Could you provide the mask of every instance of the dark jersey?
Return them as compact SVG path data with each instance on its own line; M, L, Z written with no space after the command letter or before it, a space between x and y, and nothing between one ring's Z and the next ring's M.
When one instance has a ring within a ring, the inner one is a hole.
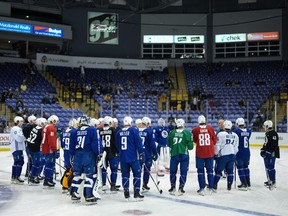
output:
M42 127L38 126L35 126L31 131L29 136L26 141L27 145L27 148L32 152L37 152L42 151L41 147L42 139Z
M275 130L270 130L265 133L265 142L263 146L263 150L271 152L272 156L274 154L276 158L280 158L280 152L278 142L279 141L278 134Z
M32 124L31 126L31 124L27 124L27 125L23 127L22 132L23 130L23 135L25 136L26 140L29 138L30 134L30 133L35 126L36 128L36 124ZM25 143L27 147L27 141Z
M103 150L106 151L107 155L106 157L109 159L115 157L118 153L118 151L116 147L116 132L115 128L111 127L104 127L97 130L99 130L99 134L101 139L103 143Z

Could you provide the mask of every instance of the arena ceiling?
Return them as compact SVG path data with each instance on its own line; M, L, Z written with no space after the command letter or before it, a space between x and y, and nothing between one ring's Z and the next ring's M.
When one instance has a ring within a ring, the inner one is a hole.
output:
M48 13L52 13L61 15L64 8L81 7L98 8L102 8L125 9L140 13L166 12L171 13L197 13L220 12L243 10L270 9L283 8L287 7L288 0L4 0L1 2L10 2L12 8L35 11L40 11Z

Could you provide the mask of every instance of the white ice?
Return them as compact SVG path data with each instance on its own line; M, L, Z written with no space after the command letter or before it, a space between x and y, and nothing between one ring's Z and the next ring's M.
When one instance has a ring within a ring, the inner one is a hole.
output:
M138 202L127 202L124 198L122 188L117 194L105 193L101 193L102 199L95 205L87 207L84 203L72 204L69 196L61 193L60 176L57 177L57 184L55 189L43 189L42 185L38 186L29 186L26 181L24 185L10 185L12 157L10 152L0 152L0 216L50 216L54 215L69 216L86 216L95 215L99 216L136 215L179 216L198 215L211 215L215 216L220 215L288 215L288 149L281 149L281 158L276 160L277 182L277 188L271 191L262 184L267 180L265 171L263 161L259 154L259 148L255 147L251 149L251 161L250 165L251 175L251 190L247 191L240 191L234 188L234 183L232 189L229 193L226 188L226 179L221 179L219 183L217 192L210 195L201 196L197 194L198 184L195 163L195 150L191 152L189 171L187 182L184 188L186 192L183 196L175 196L169 195L168 190L170 187L168 172L164 177L157 177L160 182L159 188L163 190L163 194L159 193L151 179L149 183L150 191L145 193L144 201ZM119 172L117 184L121 184L121 175ZM130 192L133 197L133 193L130 178ZM156 174L152 170L152 176L156 181ZM237 176L237 186L239 183L238 174ZM24 167L22 173L26 172Z

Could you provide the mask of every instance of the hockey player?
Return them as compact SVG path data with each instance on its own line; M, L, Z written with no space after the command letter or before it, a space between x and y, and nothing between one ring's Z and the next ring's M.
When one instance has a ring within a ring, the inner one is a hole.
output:
M80 202L81 198L78 189L81 184L83 180L82 175L85 175L84 191L84 195L86 204L94 204L97 202L97 198L93 196L93 186L95 182L96 166L96 159L101 158L101 154L103 151L103 149L99 143L97 132L95 128L89 126L89 118L85 115L81 117L80 116L79 127L75 132L75 136L72 137L69 150L73 158L73 169L74 175L70 192L71 194L71 200L74 202Z
M117 133L121 128L118 126L118 122L117 118L113 118L113 123L112 125L115 129Z
M116 138L116 130L112 125L113 121L112 117L106 116L105 116L103 121L104 125L104 127L99 129L99 133L101 140L102 138L103 145L103 149L106 153L106 157L104 160L104 164L108 163L109 166L111 171L111 184L110 191L118 191L118 188L116 188L117 174L119 159L119 153L116 147L116 142L115 144ZM106 190L106 186L107 172L105 164L102 170L102 190Z
M238 137L235 133L231 131L232 126L232 122L228 120L225 120L224 125L223 123L225 131L219 132L217 135L217 142L215 146L215 154L217 158L216 163L215 169L214 184L214 190L217 190L217 185L219 180L221 176L221 173L225 168L227 172L227 190L231 191L231 186L233 182L234 170L234 166L236 155L238 151L239 138Z
M168 139L168 135L170 131L168 127L166 126L165 125L165 121L163 118L159 118L158 121L158 126L155 127L154 126L153 131L155 135L155 141L159 157L157 162L159 163L155 166L157 166L159 171L157 174L159 176L164 176L164 173L165 165L168 170L169 166L169 161L170 157L169 152L169 148L167 147Z
M9 142L11 143L11 151L14 161L12 168L12 172L11 183L14 184L24 184L24 180L20 178L24 161L23 151L25 147L25 136L23 135L22 126L24 122L23 118L17 115L14 119L15 126L12 127L10 134L10 138Z
M170 187L169 192L171 195L175 195L176 187L176 176L179 163L180 165L180 169L179 188L178 192L180 196L181 195L185 193L184 188L186 182L188 169L189 169L189 154L188 150L192 150L194 146L192 141L191 139L192 135L191 132L185 129L185 121L182 119L177 119L176 121L177 129L172 130L170 133L168 137L168 145L170 149L171 156L170 163L170 177L171 189Z
M276 177L275 162L276 158L280 158L280 153L278 141L279 141L278 133L274 130L273 129L273 122L270 120L268 120L264 122L263 127L265 130L265 141L262 148L261 149L260 154L264 159L264 163L266 171L267 179L268 181L263 184L268 187L269 187L270 191L276 187Z
M44 118L40 118L36 119L36 125L31 131L26 141L27 143L27 148L28 148L31 159L32 165L31 170L31 174L29 177L29 185L39 185L40 182L38 177L40 174L42 170L43 156L41 151L42 137L42 131L46 124L47 120Z
M27 147L27 140L30 135L30 133L35 126L36 128L36 117L33 115L32 115L27 118L28 124L23 126L23 133L26 139L25 144L26 149L26 153L28 157L28 161L27 164L25 177L28 177L29 179L29 175L31 171L32 163L31 154L30 156L29 149Z
M199 125L192 130L193 140L196 146L196 165L198 176L199 190L197 191L199 195L204 195L205 181L205 174L204 167L206 167L207 176L208 182L208 188L212 193L212 191L214 184L213 172L214 152L214 147L216 143L217 140L214 128L209 125L206 124L206 120L205 116L201 115L198 118L198 123Z
M64 166L66 169L64 175L68 174L67 173L67 172L71 172L72 167L71 162L71 157L70 153L69 148L71 142L71 138L75 135L77 127L77 120L72 118L69 122L68 124L68 128L60 134L60 144L64 154ZM63 192L68 192L69 187L64 187L62 184L62 188Z
M44 128L42 132L42 153L45 161L44 164L44 181L43 186L46 187L50 188L54 188L55 184L56 184L53 180L53 175L55 168L55 163L57 158L59 158L60 154L58 149L57 148L56 124L57 126L59 119L56 115L51 115L48 119L47 121L48 123Z
M243 118L237 118L235 123L237 127L232 131L237 134L239 138L239 142L238 151L236 155L236 164L238 171L238 173L241 183L242 184L238 185L238 189L242 190L246 190L248 189L246 188L251 186L250 181L250 172L249 168L250 158L250 152L249 141L251 134L251 130L246 129L245 126L245 122Z
M143 117L142 120L142 127L139 128L139 132L142 142L143 147L145 154L145 158L146 158L144 166L143 182L142 189L143 191L147 191L150 190L150 186L149 188L148 185L150 175L149 175L152 165L152 158L155 162L157 160L158 156L155 143L155 136L153 132L149 127L151 119L147 117Z
M122 185L124 189L124 195L125 199L129 199L130 196L129 187L130 169L132 169L133 175L134 197L136 199L140 199L140 200L144 198L144 196L140 194L141 176L141 171L140 162L144 163L145 159L145 155L142 144L138 129L132 127L132 119L130 116L126 116L123 120L124 127L117 132L116 139L116 144L119 152L120 158L121 169L122 177Z
M93 127L97 128L100 124L99 120L98 120L95 118L91 118L90 121L90 126Z
M135 124L136 124L136 128L140 129L138 128L142 127L142 120L140 119L136 119Z
M60 134L60 143L62 150L63 148L64 156L64 166L66 169L70 169L72 167L71 162L71 158L69 150L70 142L71 142L71 138L76 131L77 127L77 120L72 118L69 122L68 124L68 128Z

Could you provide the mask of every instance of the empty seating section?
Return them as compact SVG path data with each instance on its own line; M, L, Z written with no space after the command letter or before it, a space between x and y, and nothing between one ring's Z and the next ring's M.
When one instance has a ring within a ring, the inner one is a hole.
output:
M167 120L174 118L184 118L186 121L186 127L190 129L198 125L197 119L200 114L206 115L208 123L217 129L217 122L219 118L229 119L235 121L237 117L242 117L246 118L248 112L250 116L250 125L251 127L258 111L263 103L267 100L269 96L277 91L280 85L283 80L288 80L288 73L282 69L282 62L274 61L276 62L250 62L248 67L246 64L239 65L235 63L215 64L211 66L212 70L208 69L206 64L183 64L189 93L191 96L194 90L197 86L202 94L213 96L202 100L202 110L170 111L172 110L158 111L158 97L161 93L166 91L162 85L158 85L167 77L167 73L156 71L147 71L148 81L143 82L140 78L140 71L134 70L92 69L85 69L85 78L81 79L79 68L74 68L50 66L46 68L50 73L64 85L68 85L69 80L77 81L77 83L87 83L91 84L95 82L105 87L108 83L115 85L120 84L124 89L122 93L111 95L114 100L105 103L103 94L94 94L93 98L101 104L103 109L99 110L100 116L111 115L117 117L120 122L127 115L131 115L134 120L146 116L151 118L154 125L159 117L163 117ZM48 115L55 114L60 117L60 122L59 127L66 127L68 122L71 117L78 117L83 114L81 110L64 109L58 104L41 105L41 101L45 94L56 92L55 88L37 72L34 76L36 85L33 87L29 85L27 91L21 92L20 97L30 112L38 116L43 114ZM9 63L5 63L0 65L0 93L5 89L14 89L19 88L25 77L24 68L24 64ZM8 98L5 103L16 111L16 99ZM147 90L154 90L158 93L154 95L147 95ZM279 123L279 128L284 131L287 126L283 123ZM127 87L127 82L131 82L131 88ZM131 97L131 92L135 93L136 97ZM243 102L242 106L239 101Z
M104 111L100 111L100 116L111 115L116 116L121 121L125 115L131 115L133 119L141 118L145 115L149 116L153 121L157 122L157 118L159 118L158 107L158 97L157 95L153 96L145 94L147 90L157 90L158 95L163 92L165 87L153 84L156 83L163 82L167 75L163 72L155 71L152 72L146 71L148 82L141 81L140 76L140 71L134 70L93 69L85 69L85 82L91 84L95 81L103 87L107 86L108 82L116 85L120 84L124 90L120 95L113 95L113 100L114 110L111 109L111 102L104 102L104 94L94 95L94 99L98 101L102 106ZM46 69L64 84L67 83L67 77L73 80L81 81L79 68L51 67ZM128 95L132 92L138 95L132 98ZM126 87L128 82L131 82L131 88Z
M82 111L80 110L63 109L60 104L40 104L45 94L49 93L53 94L56 93L56 89L38 72L32 75L26 75L25 70L25 64L11 63L0 64L0 91L2 95L3 89L10 89L14 92L16 88L20 89L20 85L22 84L24 79L30 79L33 75L33 79L35 84L34 86L27 84L27 91L20 91L20 98L23 102L25 107L28 111L27 115L33 114L38 117L42 115L47 116L55 114L59 117L60 121L57 127L67 127L69 120L72 116L77 116L82 115ZM7 98L5 102L12 110L16 112L16 105L17 99L13 98Z
M250 126L251 126L256 117L256 114L262 105L269 97L271 95L277 91L280 85L283 80L288 80L288 72L282 69L282 62L278 61L273 62L251 62L248 64L227 63L210 66L210 71L208 72L207 66L203 64L184 64L185 73L190 94L192 93L194 88L199 87L202 93L208 94L211 93L213 97L204 101L204 110L208 109L209 113L213 115L214 114L221 113L222 117L234 121L239 117L247 117L247 112L254 116L253 117ZM208 116L208 121L212 122L212 126L216 127L218 122L212 121ZM239 103L242 99L244 103L241 107ZM209 104L209 101L213 101L215 103Z

